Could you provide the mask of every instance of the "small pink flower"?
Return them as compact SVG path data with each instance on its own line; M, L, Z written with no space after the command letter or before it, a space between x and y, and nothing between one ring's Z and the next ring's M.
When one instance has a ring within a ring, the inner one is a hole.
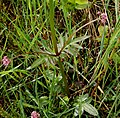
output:
M5 66L8 66L10 63L10 61L8 57L6 56L4 56L2 60L2 64Z
M107 15L104 13L102 13L101 16L101 18L107 20Z
M107 14L103 13L101 15L101 23L104 24L106 23L107 18Z
M106 23L106 20L105 19L101 19L101 23L104 24Z
M31 114L31 118L40 118L40 114L35 111L34 110Z
M99 11L98 10L97 15L101 15L101 12Z
M101 22L104 26L107 20L107 14L106 13L102 13L99 11L98 10L97 15L99 15L100 16Z

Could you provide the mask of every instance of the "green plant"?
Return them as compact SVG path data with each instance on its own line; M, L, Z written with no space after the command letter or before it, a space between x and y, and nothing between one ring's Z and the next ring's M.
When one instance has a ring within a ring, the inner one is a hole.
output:
M30 114L35 113L43 118L59 118L84 117L118 117L119 113L119 96L120 98L119 90L120 66L119 68L120 60L120 49L119 51L120 43L120 34L119 1L117 0L113 1L107 0L106 1L94 0L91 3L87 0L21 0L9 0L3 1L0 1L0 14L1 18L0 29L0 71L0 117L22 118L26 118L30 117ZM102 14L98 18L98 12Z
M98 112L95 107L94 107L90 104L91 100L92 99L88 98L88 94L84 94L86 95L81 95L78 97L77 97L75 102L74 103L75 109L74 114L75 118L76 116L80 116L78 117L81 118L82 115L84 111L85 111L94 116L98 116Z
M75 6L76 9L84 9L88 7L89 5L90 7L90 2L89 4L88 0L68 0L68 2Z

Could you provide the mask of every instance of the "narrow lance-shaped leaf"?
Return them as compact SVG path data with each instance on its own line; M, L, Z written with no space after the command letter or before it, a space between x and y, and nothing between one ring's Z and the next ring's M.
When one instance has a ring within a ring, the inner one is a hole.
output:
M32 62L34 63L25 70L28 70L32 69L36 67L37 67L44 62L44 58L40 58L38 59L34 62Z
M90 114L94 116L98 116L98 112L95 107L94 108L91 104L85 103L82 105L84 110Z

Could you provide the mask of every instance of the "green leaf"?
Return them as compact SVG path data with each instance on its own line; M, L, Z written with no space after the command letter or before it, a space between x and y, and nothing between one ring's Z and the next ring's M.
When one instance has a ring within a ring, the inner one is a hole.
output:
M30 90L26 90L27 95L28 93L29 98L33 99L31 100L34 101L39 107L39 104L37 100L29 91Z
M67 48L69 46L77 43L85 40L86 39L90 38L89 34L88 36L82 36L74 39L64 48Z
M99 35L101 38L104 33L106 35L108 31L108 26L107 25L103 26L101 24L98 28Z
M67 1L74 4L76 0L69 0Z
M65 96L63 99L67 102L69 102L69 100L68 96Z
M68 104L69 100L68 96L66 96L62 98L60 97L58 97L62 100L58 103L63 106L66 105L67 107L67 102Z
M84 4L80 5L79 4L74 7L79 10L84 9L88 7L88 4Z
M39 98L39 103L41 109L43 106L48 104L49 103L48 98L47 96L43 96Z
M26 69L27 70L33 69L34 68L38 66L44 62L44 58L40 58L38 59L34 62L33 63L31 66Z
M94 108L91 104L85 103L83 104L82 105L83 109L90 114L94 116L98 116L98 112L95 107Z
M78 9L83 9L87 8L89 4L88 1L89 0L76 0L76 4L77 3L75 8Z
M35 109L39 108L37 106L28 104L29 103L23 103L23 106L26 107Z
M114 53L113 57L112 57L114 62L116 63L116 61L119 65L120 63L120 56L116 53Z
M83 4L88 4L88 0L75 0L76 3L80 5Z
M89 0L69 0L67 1L73 4L75 4L75 8L78 9L83 9L87 8L89 4L88 1Z

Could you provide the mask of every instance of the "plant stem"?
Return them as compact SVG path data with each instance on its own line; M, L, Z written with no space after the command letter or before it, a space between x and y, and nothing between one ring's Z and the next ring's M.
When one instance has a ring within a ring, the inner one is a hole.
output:
M55 52L57 56L58 53L57 42L55 36L54 22L54 4L53 0L51 0L49 1L50 5L50 25L52 38L53 49Z
M68 96L70 96L70 94L68 85L66 77L64 71L63 65L59 56L58 62L62 76L62 77L64 84L65 88L64 86L65 92Z
M52 40L53 48L55 49L53 49L55 52L57 57L58 53L57 42L55 36L54 22L54 4L53 0L50 0L49 4L50 2L50 26L51 30ZM62 78L65 86L64 90L65 88L65 92L69 97L69 90L66 78L64 71L64 69L60 58L59 56L58 62L62 76Z

